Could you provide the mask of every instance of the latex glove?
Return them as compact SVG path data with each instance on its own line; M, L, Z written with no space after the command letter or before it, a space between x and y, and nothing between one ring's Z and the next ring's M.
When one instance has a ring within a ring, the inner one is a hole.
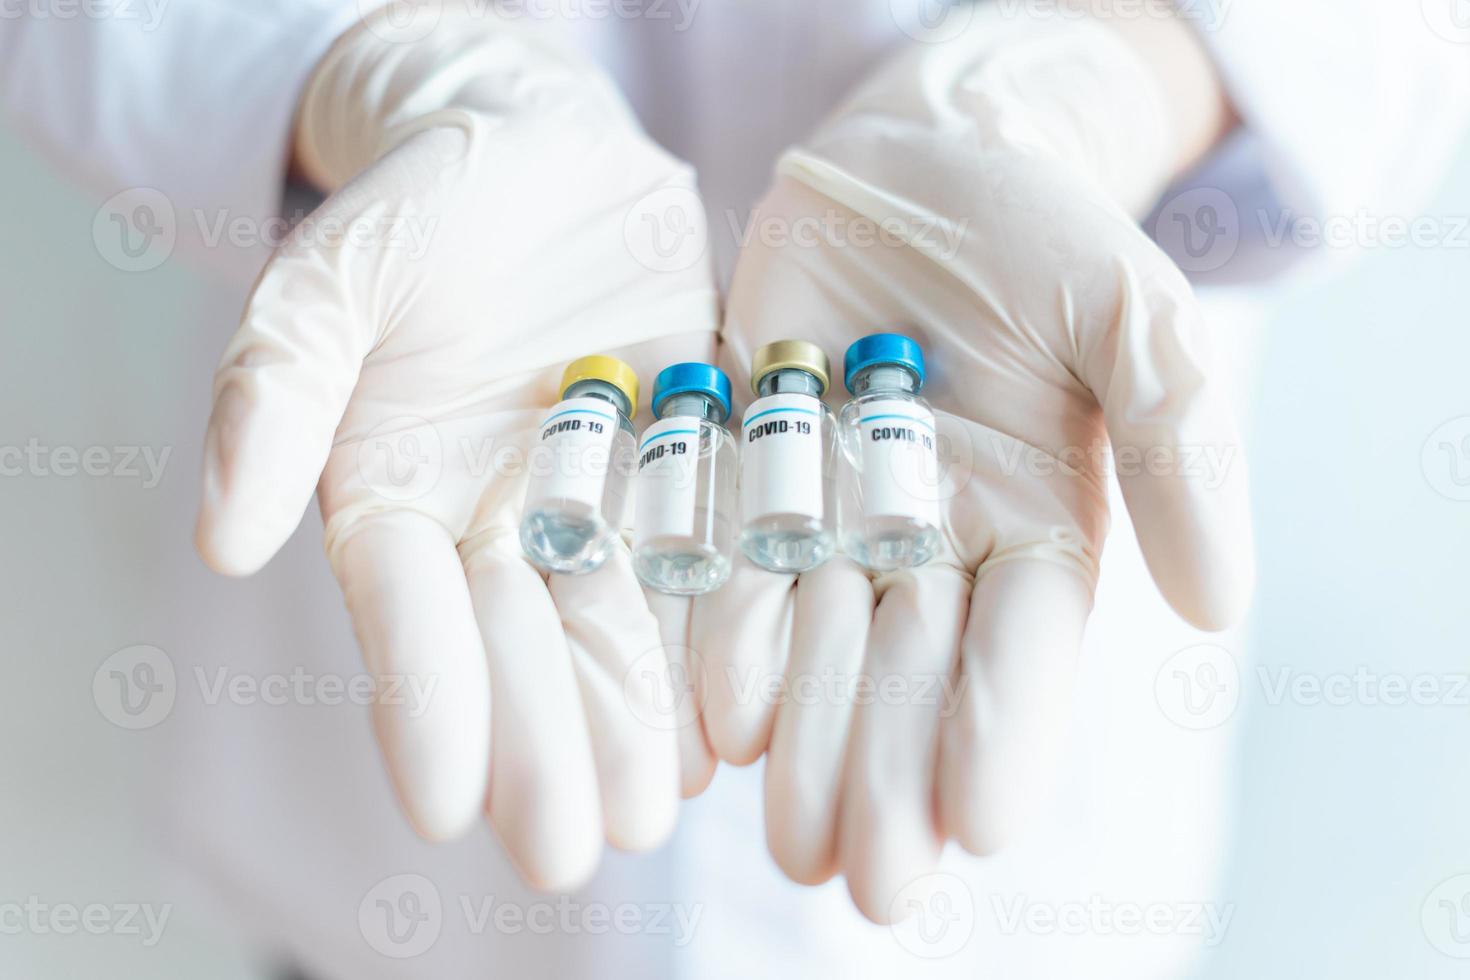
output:
M796 579L741 564L726 589L695 602L689 642L703 656L704 726L720 758L747 764L769 746L765 811L770 849L788 876L811 884L843 872L859 908L878 921L903 912L890 904L906 883L931 869L947 836L979 855L1002 847L1046 800L1066 735L1078 648L1091 606L1107 522L1108 442L1153 578L1179 615L1202 628L1222 628L1242 615L1253 578L1245 466L1213 372L1202 314L1184 278L1130 217L1162 189L1171 155L1159 80L1106 27L978 13L970 31L947 44L914 46L876 74L806 144L785 156L738 262L724 324L725 365L744 392L753 351L787 336L815 340L836 360L855 338L882 328L911 332L925 348L945 474L934 490L943 503L944 554L928 566L875 579L842 557ZM847 397L834 379L833 408Z
M380 13L338 41L310 79L299 112L298 155L314 182L335 192L266 266L217 374L196 543L210 566L247 575L265 563L295 528L315 487L325 523L325 547L344 594L369 672L379 678L413 675L435 682L427 707L380 698L373 719L390 774L415 827L433 840L461 834L484 810L524 875L540 887L571 888L595 869L603 839L632 850L657 846L673 829L679 790L677 735L639 720L639 698L667 697L665 690L623 684L633 664L662 657L659 636L624 548L594 575L546 579L522 558L517 539L528 444L551 404L565 363L586 353L613 352L648 377L669 361L712 356L717 298L706 264L654 272L640 248L640 209L650 194L693 195L694 175L647 139L606 77L538 33L538 22L504 23L474 4L444 11L436 31L417 40Z

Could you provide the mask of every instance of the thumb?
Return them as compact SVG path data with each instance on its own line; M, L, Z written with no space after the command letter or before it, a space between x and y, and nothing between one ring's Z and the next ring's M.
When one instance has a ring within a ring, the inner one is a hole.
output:
M241 324L230 342L215 377L212 410L206 435L202 497L196 527L195 544L208 566L227 575L253 574L276 552L297 526L323 469L338 425L375 334L374 324L349 302L346 248L322 248L298 235L267 264L248 302Z
M1222 386L1220 366L1212 363L1203 313L1182 274L1159 253L1145 273L1127 263L1119 271L1121 294L1106 341L1082 358L1083 379L1102 404L1118 478L1152 577L1172 608L1197 628L1223 630L1244 615L1255 582L1246 461Z
M463 155L463 135L452 129L425 130L399 144L367 170L343 186L294 230L289 241L266 265L248 301L241 324L227 348L215 378L213 407L206 437L203 488L195 541L206 563L223 574L250 575L268 561L295 529L320 477L367 354L377 342L385 311L417 289L419 283L398 251L375 243L386 213L409 213L416 188L433 187L455 170L450 165Z

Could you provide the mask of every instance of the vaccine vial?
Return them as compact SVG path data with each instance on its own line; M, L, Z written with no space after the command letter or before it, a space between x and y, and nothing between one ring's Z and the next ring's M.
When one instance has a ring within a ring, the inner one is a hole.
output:
M579 574L593 571L605 561L620 538L636 445L630 417L636 412L637 376L630 366L612 357L589 355L567 366L561 385L561 401L545 416L530 454L530 478L520 531L522 549L535 566L555 574Z
M740 545L753 563L772 571L796 573L815 568L828 559L836 548L834 462L836 443L834 418L821 399L830 382L830 364L824 352L814 344L787 339L762 346L753 356L751 388L757 397L745 413L742 428L740 496L742 526Z
M900 334L882 333L866 336L849 347L844 360L845 385L852 397L840 411L839 426L844 466L839 466L838 521L841 546L853 559L876 572L923 565L935 555L940 544L935 418L930 406L918 395L926 379L922 352L917 342Z
M734 511L738 471L736 442L724 425L731 411L731 387L726 374L711 365L691 362L672 365L661 372L655 380L652 409L657 421L644 432L638 444L636 517L634 523L634 566L639 579L653 590L676 595L700 595L720 587L730 576L735 545Z

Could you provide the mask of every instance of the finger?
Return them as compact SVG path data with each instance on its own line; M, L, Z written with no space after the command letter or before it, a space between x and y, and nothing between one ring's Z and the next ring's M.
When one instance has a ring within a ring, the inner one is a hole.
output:
M853 899L863 914L877 923L892 920L892 902L905 885L935 867L941 846L935 809L935 779L939 742L938 693L944 680L955 674L969 593L968 576L949 565L933 564L879 580L880 596L868 638L864 670L867 693L860 691L847 755L839 825L839 856Z
M568 641L590 732L601 800L604 833L613 846L630 851L647 851L662 845L674 829L679 798L679 756L675 729L669 726L666 707L674 697L657 622L649 611L626 549L618 547L598 571L582 576L552 576L548 583Z
M375 338L375 324L353 313L344 294L342 251L292 241L267 264L246 307L242 322L229 344L215 378L213 404L206 436L202 498L196 526L196 546L208 565L221 573L244 575L259 570L296 528L322 471L363 361Z
M774 718L776 697L788 657L796 577L769 572L754 565L743 554L737 555L730 579L718 590L695 600L691 620L691 646L704 664L706 691L703 717L709 741L718 758L735 765L748 765L757 760L767 747Z
M837 826L844 757L854 710L854 681L860 675L875 598L871 581L855 563L838 557L798 578L790 660L785 679L784 698L777 709L766 763L765 808L768 846L778 866L789 878L803 884L820 884L837 872Z
M438 841L460 835L477 818L485 797L489 769L491 722L490 679L461 565L448 532L433 520L411 511L387 511L368 517L338 538L331 557L367 667L380 684L373 706L374 726L393 782L413 825L424 837Z
M588 880L598 864L602 843L602 820L592 753L575 673L557 610L540 575L524 561L495 547L471 541L461 545L470 592L496 695L488 815L517 869L537 889L570 891Z
M1173 608L1194 626L1217 631L1242 617L1253 587L1254 567L1246 467L1234 422L1217 380L1220 369L1211 362L1204 316L1182 275L1160 254L1146 277L1130 268L1124 274L1116 329L1103 331L1109 341L1082 359L1084 380L1102 403L1118 475L1151 575Z
M996 852L1020 833L1051 796L1070 724L1079 649L1093 593L1080 571L1045 560L1015 560L982 567L975 587L963 641L960 671L943 704L938 791L942 829L970 852L981 855Z
M645 589L645 597L659 624L660 637L666 657L670 692L665 714L676 731L679 746L681 795L686 798L697 796L707 788L717 767L717 761L704 729L703 713L705 694L704 664L691 648L689 631L693 600ZM649 680L650 684L658 683L656 679Z

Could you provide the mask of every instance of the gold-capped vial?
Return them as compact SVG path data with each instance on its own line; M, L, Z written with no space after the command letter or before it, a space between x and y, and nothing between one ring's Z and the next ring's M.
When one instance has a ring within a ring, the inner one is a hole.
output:
M783 340L766 344L756 351L752 360L751 388L755 395L760 396L759 384L763 378L775 371L785 369L801 370L814 376L819 380L823 393L830 385L830 363L824 351L815 344L800 340Z
M634 369L619 359L604 355L591 355L574 360L565 369L560 388L561 396L565 397L568 389L578 382L590 380L600 381L611 385L623 393L629 401L629 417L637 414L638 378Z

